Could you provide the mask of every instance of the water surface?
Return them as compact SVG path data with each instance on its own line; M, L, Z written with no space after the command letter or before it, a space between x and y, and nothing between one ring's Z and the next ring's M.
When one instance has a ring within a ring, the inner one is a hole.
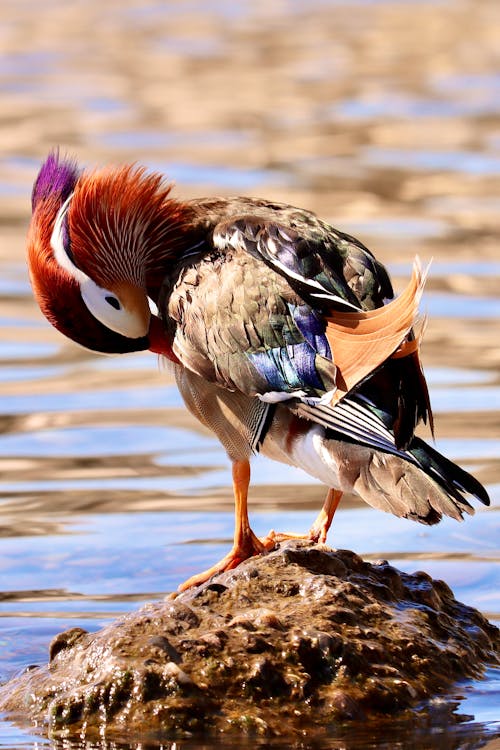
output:
M188 3L66 3L56 0L40 11L32 0L4 2L0 55L0 134L3 146L0 167L0 682L32 664L45 663L51 637L71 626L95 630L119 615L175 589L184 578L214 562L229 549L233 528L231 477L224 451L185 412L169 372L151 356L97 357L65 341L42 320L32 300L23 257L32 179L44 154L57 143L90 164L139 160L177 180L179 193L190 197L204 192L258 194L312 208L341 228L355 234L389 265L399 291L409 277L414 254L433 262L421 309L429 316L423 353L436 417L436 447L477 475L488 486L493 502L460 525L448 519L432 529L384 515L346 496L329 537L332 545L353 549L366 559L386 558L406 572L421 569L448 582L456 596L500 623L499 509L500 505L500 276L498 210L500 203L500 130L499 93L500 6L493 0L320 2ZM296 739L298 748L369 748L493 747L500 732L500 676L490 669L483 680L456 686L451 717L447 700L436 699L430 722L399 723L369 734L360 726L326 728L322 737ZM258 459L253 470L251 517L255 531L306 531L321 505L324 489L301 473ZM80 745L44 740L33 728L0 721L0 748ZM174 748L224 747L208 739L205 743L181 741Z

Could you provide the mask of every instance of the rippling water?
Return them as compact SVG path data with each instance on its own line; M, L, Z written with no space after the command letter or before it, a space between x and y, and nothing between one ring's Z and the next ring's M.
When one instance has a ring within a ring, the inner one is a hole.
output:
M140 160L178 181L178 191L190 196L206 192L259 194L309 207L366 242L392 270L397 287L402 289L415 254L434 259L423 304L429 318L423 355L437 422L437 447L475 473L489 488L493 504L460 524L447 520L430 529L377 512L347 496L329 537L332 545L353 549L367 559L385 557L405 571L424 570L448 582L457 598L482 610L492 621L500 622L499 510L500 504L500 271L498 218L500 211L500 7L495 0L321 2L243 3L124 2L50 3L44 9L29 0L3 0L0 57L0 305L0 682L31 664L45 662L51 637L72 625L95 630L118 615L176 588L180 581L222 556L230 545L233 526L230 472L223 450L185 412L168 371L149 354L102 359L67 343L42 320L32 300L23 257L31 181L46 150L58 143L88 163ZM500 675L491 669L483 681L461 685L455 690L457 725L436 716L427 730L394 725L391 736L367 737L359 726L328 732L314 747L441 747L444 735L450 747L491 746L500 732ZM254 466L251 514L255 532L307 530L321 503L324 490L301 473L258 459ZM0 747L21 748L48 743L30 729L0 722ZM183 742L176 747L202 747Z

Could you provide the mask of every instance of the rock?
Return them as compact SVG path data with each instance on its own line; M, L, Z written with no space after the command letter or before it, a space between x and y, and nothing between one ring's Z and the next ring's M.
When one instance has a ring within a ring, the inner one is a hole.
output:
M351 552L293 541L264 556L256 557L196 588L167 601L150 604L93 634L75 628L56 637L50 646L50 664L30 670L0 688L0 709L11 715L27 715L52 736L107 737L132 736L176 737L201 732L247 732L262 735L300 732L351 720L370 720L417 709L421 717L424 704L458 680L479 677L485 666L499 663L500 632L478 612L456 601L447 585L421 572L410 575L398 571L383 560L371 565Z

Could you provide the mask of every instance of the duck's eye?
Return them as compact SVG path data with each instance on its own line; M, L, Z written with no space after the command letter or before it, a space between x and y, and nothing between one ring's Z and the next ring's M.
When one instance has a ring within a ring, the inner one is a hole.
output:
M141 338L147 334L149 327L151 315L147 303L147 298L144 291L136 286L123 282L120 286L121 291L117 294L114 290L105 289L97 285L89 276L84 281L80 283L80 287L82 299L91 314L101 323L111 330L129 338Z
M120 310L121 306L119 300L114 296L108 295L110 296L105 296L105 301L112 307L116 310Z

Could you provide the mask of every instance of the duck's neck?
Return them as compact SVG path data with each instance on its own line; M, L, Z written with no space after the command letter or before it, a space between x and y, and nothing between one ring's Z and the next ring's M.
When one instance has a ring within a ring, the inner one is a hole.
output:
M148 237L148 246L146 260L146 284L149 296L157 303L160 290L167 276L171 275L182 261L199 247L201 252L207 238L207 227L200 222L193 204L170 200L164 205L165 217L164 224L168 226L168 231L163 233L161 237L157 237L153 234Z

